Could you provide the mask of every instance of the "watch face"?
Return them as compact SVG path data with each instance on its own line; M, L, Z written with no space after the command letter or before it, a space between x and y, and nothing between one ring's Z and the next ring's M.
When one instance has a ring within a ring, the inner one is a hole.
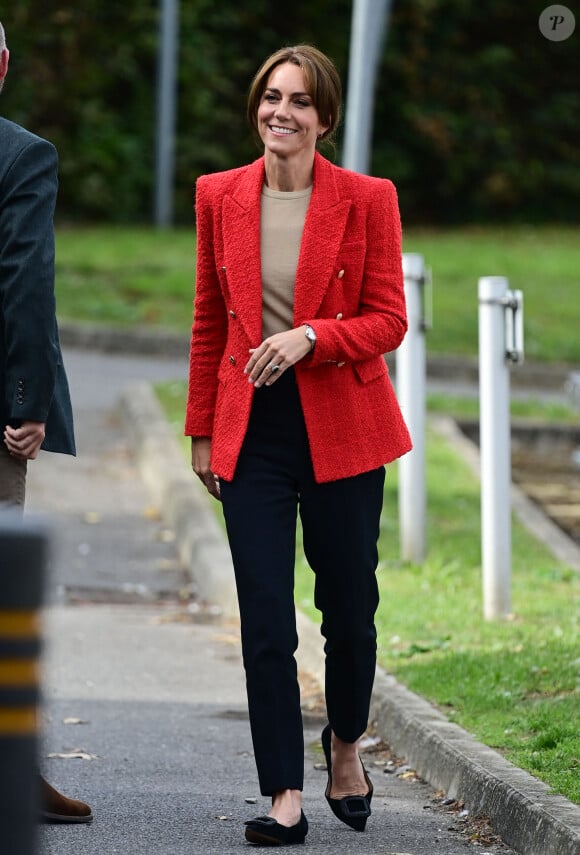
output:
M316 335L314 331L311 327L307 327L305 331L306 336L311 342L315 342L316 340Z

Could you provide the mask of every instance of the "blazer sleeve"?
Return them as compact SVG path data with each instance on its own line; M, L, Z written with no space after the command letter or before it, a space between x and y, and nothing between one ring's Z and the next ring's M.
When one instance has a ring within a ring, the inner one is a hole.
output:
M25 144L5 173L1 189L2 204L0 208L0 294L3 311L5 350L5 403L10 420L19 423L23 420L46 422L54 392L59 353L55 325L54 262L54 240L53 221L58 185L58 157L54 146L46 140L35 137Z
M396 190L390 180L358 176L364 182L364 196L366 208L365 227L365 254L361 288L357 312L351 317L338 320L314 318L310 322L317 335L317 344L310 363L312 367L330 361L360 362L395 350L401 343L407 330L407 319L402 266L402 232Z
M216 221L221 215L219 194L211 192L211 176L201 176L196 183L196 225L197 249L195 298L190 353L188 393L184 434L191 436L212 436L218 384L218 370L227 339L227 313L218 277L215 250Z

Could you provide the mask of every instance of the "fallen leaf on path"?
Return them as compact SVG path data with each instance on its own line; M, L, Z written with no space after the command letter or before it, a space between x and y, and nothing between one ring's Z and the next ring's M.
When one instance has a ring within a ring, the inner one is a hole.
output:
M80 750L77 750L69 752L56 752L50 753L46 756L50 759L71 759L92 760L97 759L97 755L91 754L87 752Z
M365 736L359 742L359 750L363 751L375 747L380 744L381 740L379 737Z
M176 559L172 559L162 558L157 561L157 569L161 571L172 571L180 569L180 562Z
M154 520L158 520L162 517L158 508L153 506L146 506L143 511L143 517L147 519Z
M240 636L238 635L222 633L217 633L212 637L217 641L226 644L235 646L240 644Z

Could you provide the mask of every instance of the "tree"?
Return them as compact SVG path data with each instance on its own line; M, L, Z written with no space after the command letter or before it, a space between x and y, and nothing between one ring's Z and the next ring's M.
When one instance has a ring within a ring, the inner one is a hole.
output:
M405 223L529 220L578 221L580 161L575 120L580 108L577 68L577 35L562 42L548 42L538 29L539 7L499 0L477 5L465 0L394 0L377 87L372 172L392 178L397 186ZM151 221L153 204L158 16L158 0L80 0L74 5L55 0L18 0L3 17L11 54L11 69L0 103L4 114L54 141L61 155L59 215L76 220ZM352 0L297 0L282 12L278 0L256 0L251 4L222 0L188 0L181 4L178 131L176 151L176 218L192 223L193 186L198 174L233 167L259 155L245 120L245 99L250 80L264 58L283 44L312 42L333 57L346 83ZM326 152L340 162L340 137L338 152Z

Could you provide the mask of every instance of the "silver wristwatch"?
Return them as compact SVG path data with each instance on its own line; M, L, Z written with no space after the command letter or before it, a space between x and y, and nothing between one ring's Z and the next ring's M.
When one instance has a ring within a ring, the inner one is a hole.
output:
M305 324L305 335L308 340L310 344L310 348L311 352L313 351L316 343L316 334L313 328L309 324Z

